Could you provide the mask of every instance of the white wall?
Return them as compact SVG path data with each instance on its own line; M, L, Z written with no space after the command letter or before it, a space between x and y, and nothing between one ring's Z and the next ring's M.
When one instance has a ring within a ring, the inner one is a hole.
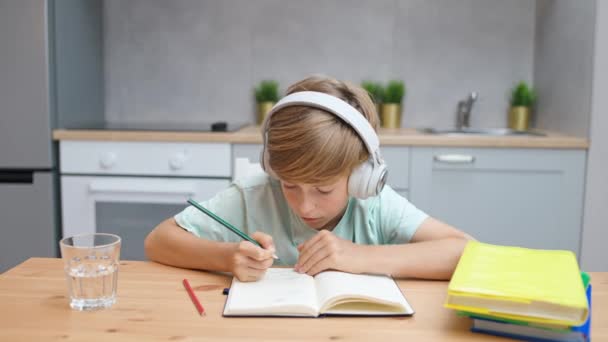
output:
M597 1L595 43L595 52L590 137L591 144L588 156L584 224L582 240L582 249L581 262L583 270L596 271L608 271L608 133L608 1Z

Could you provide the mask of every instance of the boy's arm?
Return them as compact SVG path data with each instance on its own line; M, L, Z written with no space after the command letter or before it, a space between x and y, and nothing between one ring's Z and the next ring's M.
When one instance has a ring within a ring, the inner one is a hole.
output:
M429 217L423 221L409 243L392 245L361 245L342 239L327 231L323 231L298 247L300 254L296 270L312 275L327 269L333 269L356 273L390 274L395 277L408 277L430 279L450 279L466 244L472 237L440 221Z
M433 218L429 217L419 227L409 243L405 244L372 246L361 246L360 252L369 257L359 260L360 266L365 272L373 270L377 273L389 274L395 277L409 277L429 279L450 279L454 271L467 242L475 239L469 235L451 226Z
M237 244L233 243L221 242L212 241L200 238L183 229L178 225L172 216L158 225L145 239L145 251L149 259L161 263L173 266L185 268L230 272L231 266L229 261L234 253Z
M158 225L145 239L145 250L147 255L151 260L168 265L185 268L227 272L230 272L241 281L254 281L260 279L273 262L272 256L275 250L271 236L260 232L253 233L252 238L258 241L265 249L260 248L248 241L243 241L239 243L217 242L200 238L181 228L176 222L174 218L169 218Z

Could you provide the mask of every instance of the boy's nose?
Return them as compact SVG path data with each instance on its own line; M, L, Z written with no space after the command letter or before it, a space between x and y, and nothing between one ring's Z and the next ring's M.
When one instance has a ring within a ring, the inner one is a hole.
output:
M301 214L306 217L309 214L314 210L316 206L313 201L307 199L303 199L300 203L299 209Z

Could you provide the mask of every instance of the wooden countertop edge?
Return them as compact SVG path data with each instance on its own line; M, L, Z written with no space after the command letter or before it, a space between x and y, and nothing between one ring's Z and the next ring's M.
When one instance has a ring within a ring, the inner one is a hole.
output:
M235 132L217 132L213 133L207 132L186 132L164 131L123 131L101 130L73 130L59 129L53 131L53 140L86 140L109 141L146 141L169 142L238 142L244 138L247 142L255 137L245 135ZM261 143L261 137L256 137Z
M589 143L586 138L567 136L556 133L546 132L547 136L540 137L536 136L439 136L420 133L413 129L407 129L395 130L380 130L380 141L383 146L457 147L484 147L507 148L545 148L568 149L588 149ZM232 132L186 132L164 131L125 131L60 129L54 130L52 136L54 140L117 141L183 142L207 142L228 143L261 144L262 140L258 126L248 126L238 131Z

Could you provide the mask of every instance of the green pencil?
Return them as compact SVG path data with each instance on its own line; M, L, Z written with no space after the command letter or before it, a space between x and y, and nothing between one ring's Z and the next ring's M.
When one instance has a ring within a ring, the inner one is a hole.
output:
M189 198L187 202L207 215L222 225L230 230L243 239L249 241L262 248L263 248L259 242L253 239L249 236L243 232L209 210L205 208L193 200ZM273 253L274 260L279 258Z

